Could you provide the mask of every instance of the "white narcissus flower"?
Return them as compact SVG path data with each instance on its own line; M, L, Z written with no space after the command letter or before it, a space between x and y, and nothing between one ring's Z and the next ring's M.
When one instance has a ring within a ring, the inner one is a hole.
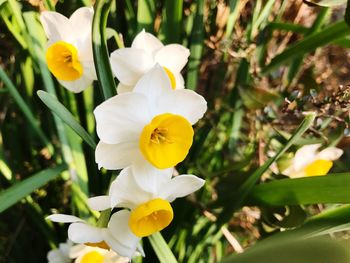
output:
M60 243L58 248L56 249L50 250L47 255L47 257L48 263L70 263L71 261L69 255L71 248L73 245L74 244L70 241L68 239L66 243Z
M319 176L326 175L329 171L333 165L333 161L338 160L343 153L343 150L335 147L329 147L319 151L318 150L321 146L321 144L313 144L309 145L306 145L297 150L290 166L281 173L293 178L309 176Z
M104 228L100 228L89 224L85 221L77 217L71 215L61 214L52 214L46 218L54 222L66 223L70 223L68 230L68 238L75 243L80 244L84 244L95 247L98 247L102 249L107 249L111 248L120 255L129 259L133 256L136 250L139 250L143 256L143 251L141 246L139 244L139 239L132 234L128 229L120 229L120 231L116 232L108 226L109 227ZM109 225L115 224L114 221L117 221L118 223L123 222L122 215L118 215L110 219ZM104 207L96 207L100 210L104 210ZM115 234L116 238L113 238Z
M118 94L126 92L132 91L139 79L153 67L157 63L161 65L165 70L171 82L172 89L184 89L184 80L181 74L181 71L186 64L190 53L188 49L181 45L175 44L163 45L156 37L149 33L146 33L144 29L134 39L130 48L124 48L118 49L111 53L110 61L113 72L120 82L118 86Z
M95 153L96 161L100 167L113 170L124 168L138 161L147 162L160 169L171 168L185 159L192 144L194 131L192 127L203 115L207 108L205 98L190 90L173 90L167 75L162 67L157 65L140 79L133 91L117 95L100 104L94 111L96 122L96 129L100 140Z
M130 209L130 211L124 210L116 212L112 217L108 225L111 234L117 239L119 238L117 233L129 229L136 238L140 238L148 236L160 231L169 225L173 219L173 210L170 203L177 198L186 196L198 190L204 185L205 181L193 175L180 175L172 178L173 169L158 170L151 167L133 167L124 168L119 175L113 182L110 187L109 196L101 196L89 199L89 204L93 209L101 208L105 209L109 207L121 207ZM109 244L109 240L105 239L106 243ZM119 252L116 247L115 251Z
M113 251L107 249L103 249L98 247L94 247L81 244L73 246L70 250L70 258L75 259L74 263L125 263L129 262L129 258L120 256L116 253Z
M90 86L96 78L95 68L93 58L91 34L93 13L93 8L83 7L76 10L69 19L59 13L51 11L45 11L41 13L40 19L47 37L48 37L48 46L46 52L46 60L48 67L51 72L64 87L73 92L80 92Z

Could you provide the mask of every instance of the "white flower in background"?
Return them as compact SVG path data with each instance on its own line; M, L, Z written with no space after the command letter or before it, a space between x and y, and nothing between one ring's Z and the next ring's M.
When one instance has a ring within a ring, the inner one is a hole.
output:
M105 209L111 207L121 207L130 209L130 211L124 210L116 212L112 217L108 226L112 235L117 239L118 233L127 229L132 232L134 237L139 238L148 236L160 231L169 225L173 219L173 210L170 203L177 198L186 196L198 190L204 185L205 181L193 175L180 175L172 178L173 169L158 170L151 167L126 167L121 172L111 185L108 196L100 196L89 199L89 205L95 209L99 208ZM109 239L105 239L108 245ZM119 253L117 249L114 250Z
M281 173L293 178L309 176L315 176L326 175L329 171L333 165L333 161L338 160L343 153L343 150L335 147L329 147L319 151L318 150L321 146L321 144L313 144L309 145L306 145L297 150L290 166Z
M192 127L203 115L207 108L205 98L190 90L173 90L167 75L162 67L157 65L140 79L133 91L117 95L100 104L95 110L96 128L100 141L96 149L95 155L98 165L107 169L121 169L139 161L143 162L147 161L157 168L163 169L172 167L185 159L192 144L194 131Z
M48 67L51 72L64 87L73 92L80 92L92 84L96 77L95 68L93 58L91 34L93 12L93 8L83 7L76 10L69 19L59 13L50 11L45 11L41 13L40 19L48 39L48 46L46 52L46 60Z
M156 63L160 64L166 72L170 80L173 89L184 89L184 80L181 74L181 71L186 64L190 53L188 49L181 45L175 44L163 45L156 37L149 33L146 33L144 29L134 39L130 48L124 48L118 49L111 53L110 59L112 70L113 72L120 82L118 86L118 94L126 92L132 91L134 87L140 78L151 69L153 68Z
M48 263L70 263L71 261L69 256L70 250L73 245L73 243L72 242L68 240L66 243L60 243L58 248L56 249L50 250L47 255L47 257Z
M89 246L81 244L73 246L70 250L70 255L69 253L70 258L75 259L74 263L125 263L129 262L129 258L120 256L116 253L113 251L96 247Z
M142 248L139 244L139 239L132 234L127 228L120 229L116 233L114 229L110 229L109 225L113 225L115 220L119 223L124 221L120 217L120 215L111 218L108 227L104 228L100 228L89 224L85 221L77 217L71 215L59 214L52 214L46 218L54 222L66 223L70 223L68 230L68 238L75 243L80 244L84 244L93 247L98 247L105 250L111 248L120 255L129 259L134 255L136 250L139 250L142 255L144 255ZM98 210L104 210L103 207L97 207Z

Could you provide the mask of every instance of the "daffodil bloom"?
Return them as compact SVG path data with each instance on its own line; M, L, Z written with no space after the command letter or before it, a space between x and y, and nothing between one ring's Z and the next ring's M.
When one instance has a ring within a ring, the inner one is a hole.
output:
M74 263L125 263L129 262L129 258L119 256L118 254L113 251L107 249L103 249L98 247L94 247L81 244L73 246L70 250L70 258L75 259Z
M297 150L290 166L282 172L284 174L292 178L304 177L309 176L319 176L326 175L333 166L333 161L338 160L343 153L343 150L335 147L329 147L319 151L318 150L321 146L321 144L313 144L309 145L306 145Z
M113 251L106 249L104 249L97 247L90 246L82 244L75 245L69 240L65 243L60 243L59 248L49 251L47 257L49 263L71 263L74 259L74 263L125 263L129 262L129 258L119 256L118 254Z
M134 39L130 48L124 48L118 49L111 53L110 61L113 72L120 82L118 86L118 94L125 92L132 91L139 79L153 67L157 63L161 65L167 74L171 83L173 89L184 89L184 80L181 74L181 71L186 64L190 53L188 49L181 45L175 44L163 45L156 37L149 33L146 33L144 29Z
M47 257L48 263L70 263L71 261L70 257L69 256L70 251L73 245L73 243L72 242L68 240L66 243L60 243L58 248L56 249L50 250L47 255Z
M73 92L80 92L92 84L96 77L95 67L93 59L91 35L93 13L93 8L83 7L76 10L69 19L59 13L50 11L45 11L41 13L40 19L47 37L48 37L48 46L46 52L46 60L48 67L51 72L64 87Z
M89 199L90 206L95 209L100 208L105 209L109 207L120 207L127 208L131 211L124 210L117 212L112 216L120 215L118 219L111 221L109 226L112 230L111 233L117 233L128 228L136 237L140 238L148 236L160 231L169 225L173 219L174 214L170 203L177 198L186 196L198 190L204 185L205 181L193 175L180 175L172 178L173 169L158 170L151 167L132 167L124 168L111 185L108 196L101 196Z
M133 91L117 95L104 102L96 108L94 112L96 120L97 134L101 140L96 149L95 155L98 165L107 169L121 169L137 162L148 162L160 169L170 168L183 161L191 147L194 133L192 127L203 115L207 108L205 98L190 90L173 90L169 79L164 69L157 65L140 79Z
M117 229L117 232L113 227L111 230L110 226L114 226L116 224L114 221L118 223L123 222L123 215L112 216L109 222L108 227L102 228L97 227L89 224L85 221L77 217L71 215L59 214L54 214L47 217L51 221L63 223L70 223L68 230L68 235L69 239L75 243L81 244L85 244L92 247L98 247L105 250L111 248L120 255L127 258L131 259L137 249L139 250L142 255L144 255L142 248L139 244L139 239L132 234L127 228L121 229ZM98 210L103 210L100 206Z

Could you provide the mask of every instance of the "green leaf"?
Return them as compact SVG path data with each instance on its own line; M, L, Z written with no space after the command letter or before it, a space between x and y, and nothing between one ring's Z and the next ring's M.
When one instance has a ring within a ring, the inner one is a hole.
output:
M345 9L344 21L348 24L346 25L350 26L350 0L348 0L347 2L346 11Z
M19 108L21 110L34 131L45 146L49 149L50 153L53 153L53 147L39 126L36 119L32 113L31 110L24 100L21 96L16 88L5 72L1 66L0 69L0 78L3 82L7 88L9 92L15 101Z
M153 25L156 12L156 10L155 1L151 0L138 0L137 17L137 31L139 32L144 29L148 32L152 32L154 31L154 27Z
M181 26L183 11L183 0L166 0L163 12L166 15L163 17L162 26L162 32L164 33L165 37L164 41L166 44L171 43L179 43L180 41L181 30Z
M270 64L266 66L262 69L262 73L265 74L270 72L275 69L279 66L287 63L294 59L296 56L300 56L307 53L312 51L319 47L326 45L338 39L350 34L349 26L343 21L331 25L319 32L306 37L302 40L293 44L287 48L280 54L275 57L271 60Z
M17 183L13 186L5 190L0 193L0 212L5 210L35 190L41 187L51 180L55 178L61 173L67 169L67 165L62 164L54 168L50 168L33 175L29 178Z
M296 131L288 141L284 147L282 147L276 155L265 162L264 165L258 168L239 188L236 192L232 193L232 202L227 204L223 211L219 216L218 221L219 225L224 223L231 218L232 213L241 207L245 200L256 184L260 178L268 169L272 163L273 163L295 143L307 130L312 125L316 115L314 112L309 112Z
M241 95L242 101L245 106L250 109L256 109L265 107L268 103L273 102L279 101L281 98L278 93L268 89L258 88L243 88L239 87L239 94Z
M250 204L257 205L282 206L287 205L300 205L326 203L350 203L350 192L348 188L350 184L350 173L345 173L343 174L330 174L326 176L318 176L305 178L287 179L277 180L259 185L255 186L248 198Z
M52 111L63 121L70 127L89 145L94 149L96 148L96 144L94 140L82 126L77 122L73 116L55 97L44 91L40 90L36 93L39 97L48 108Z
M193 24L192 32L190 42L190 55L188 64L187 83L186 87L190 89L195 90L197 86L199 70L203 49L204 33L204 16L205 0L199 0L196 4L196 8L197 8Z
M160 262L161 263L176 263L177 261L175 257L171 251L168 245L165 241L160 232L157 232L148 238Z
M347 242L344 244L338 241L333 240L329 238L316 238L304 240L303 239L283 238L279 238L269 242L262 242L257 244L241 254L231 256L223 260L222 263L250 263L254 262L265 263L306 263L315 262L319 263L340 262L338 263L346 262L350 262L350 255Z
M107 20L111 5L113 1L103 0L97 0L96 2L92 28L93 53L97 76L99 83L101 89L105 99L107 99L115 95L116 95L116 86L110 64L109 57L106 40L106 30Z

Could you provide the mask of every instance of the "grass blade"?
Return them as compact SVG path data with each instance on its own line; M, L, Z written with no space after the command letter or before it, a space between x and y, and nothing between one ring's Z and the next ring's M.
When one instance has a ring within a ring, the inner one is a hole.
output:
M149 32L153 33L154 29L153 23L154 21L156 9L155 5L155 1L151 0L138 0L137 19L137 31L139 32L143 29L144 29L148 32Z
M105 99L107 99L115 95L116 95L116 86L109 61L109 57L106 40L106 30L107 20L112 1L102 0L97 0L95 7L95 11L93 19L92 31L93 51L95 66L99 84Z
M205 0L199 0L197 3L197 9L193 24L191 39L190 50L190 54L191 54L189 58L187 78L187 83L186 87L190 89L195 90L197 86L199 70L199 67L202 55L203 49L204 33L203 31L204 27L204 23L203 19L204 15Z
M276 262L291 263L296 263L294 262L303 263L316 262L320 263L335 262L349 262L350 258L350 254L347 248L347 245L331 239L329 238L316 238L304 240L302 239L284 238L280 238L270 242L264 242L264 244L258 244L248 250L244 253L232 256L222 261L222 263L247 263L251 262L268 263Z
M59 165L54 168L50 168L42 171L34 175L29 178L17 183L13 186L5 190L0 193L0 212L5 210L35 190L42 186L62 173L68 167L64 164Z
M171 43L180 43L181 26L183 11L183 0L166 0L164 10L165 16L162 23L163 28L162 32L164 33L165 37L164 41L166 44Z
M160 232L158 232L149 237L149 240L160 262L161 263L176 263L177 261L175 257L171 251L169 247L162 236Z
M53 152L53 147L45 135L42 131L37 122L29 107L21 96L16 88L5 72L1 66L0 68L0 78L3 82L7 88L12 97L13 97L19 108L27 119L34 131L42 142L49 150L52 155Z
M44 104L62 120L70 127L89 145L94 149L96 148L96 144L94 140L82 126L77 122L73 116L55 97L44 91L40 90L37 93L37 94Z
M309 204L328 203L350 203L350 193L348 187L350 183L350 173L346 173L344 174L330 174L326 176L318 176L305 178L289 179L284 179L262 184L257 186L252 190L251 195L247 198L251 204L258 205L263 205L276 206Z
M266 74L277 68L277 67L293 60L296 56L300 56L305 54L314 50L318 47L323 46L332 42L338 39L350 34L349 26L343 21L331 25L319 32L311 35L298 42L297 42L272 59L270 63L262 69L262 73Z

